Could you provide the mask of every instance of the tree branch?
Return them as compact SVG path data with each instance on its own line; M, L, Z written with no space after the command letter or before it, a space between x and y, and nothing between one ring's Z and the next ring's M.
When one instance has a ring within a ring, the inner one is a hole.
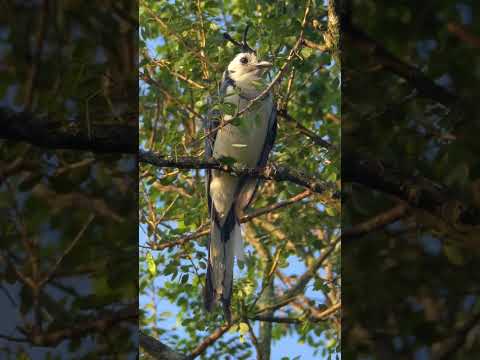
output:
M480 48L480 37L476 35L475 35L465 26L455 22L449 22L447 25L447 30L458 37L459 39L473 47L478 48Z
M138 304L134 303L121 310L114 312L107 312L103 315L98 316L96 319L83 322L78 322L62 329L49 332L40 332L40 330L35 328L31 331L23 331L32 343L37 346L54 346L66 339L72 340L73 339L84 336L88 333L95 332L102 332L115 325L129 321L134 322L138 321Z
M195 348L187 358L189 360L193 359L203 353L206 349L208 347L211 345L221 337L225 333L232 327L235 322L235 319L233 322L224 324L224 325L220 327L216 330L210 335L201 343Z
M323 139L319 136L307 128L303 126L300 122L295 119L284 109L280 109L276 112L279 116L295 124L295 125L299 130L300 132L308 137L317 145L330 149L337 150L337 147L329 142Z
M323 52L331 50L329 48L329 47L324 44L318 44L312 41L305 39L303 39L303 45L309 48L310 48Z
M280 201L276 203L263 208L257 210L253 212L242 217L240 220L241 223L247 222L255 218L260 216L277 210L297 202L312 195L311 190L306 190L286 200Z
M478 313L465 322L462 326L457 329L454 334L443 342L439 344L437 344L433 351L432 360L446 360L454 358L460 348L464 345L468 335L471 330L477 326L480 322L480 313Z
M5 108L0 108L0 139L15 141L23 141L43 148L56 149L65 149L91 151L98 153L126 153L135 154L138 149L138 130L137 126L119 124L111 125L105 125L97 124L92 126L91 137L88 136L87 131L67 127L65 122L53 120L46 117L37 117L33 114L24 112L20 113L15 113Z
M304 321L317 322L324 321L329 316L333 314L341 308L341 303L336 303L338 304L333 305L316 316L310 316L308 319L298 318L281 317L260 315L249 317L250 321L251 320L266 322L284 323L291 324L298 324L306 322Z
M73 240L64 250L60 256L52 267L49 271L39 282L37 286L42 287L52 278L64 259L70 252L76 244L81 238L96 215L90 214L87 220L82 227Z
M324 262L331 254L335 249L337 245L340 241L340 236L330 244L324 250L321 255L309 268L305 273L300 276L295 285L290 288L283 296L284 299L289 298L295 296L303 291L303 290L307 284L313 277Z
M260 309L255 313L258 315L267 311L274 310L278 309L286 305L295 299L304 289L307 284L315 275L317 271L331 254L335 249L337 245L340 241L340 237L338 237L325 249L320 257L310 266L308 270L299 277L296 283L281 296L276 299L275 300L273 305L269 306Z
M207 88L203 85L193 80L182 74L175 71L168 67L168 61L163 59L159 60L156 60L150 59L151 62L156 65L165 69L171 74L175 77L182 80L186 82L193 87L199 89L205 89Z
M291 198L271 205L257 210L249 214L245 215L240 219L240 223L245 223L253 219L265 214L270 213L277 210L299 201L307 197L312 195L311 190L307 190L303 192L296 195ZM161 250L175 246L179 246L184 244L191 240L205 236L210 233L210 229L205 229L207 225L205 225L198 228L195 232L181 237L175 240L170 241L158 244L156 243L148 243L150 250Z
M155 359L162 360L192 360L203 353L204 351L222 336L239 320L235 319L232 323L227 323L218 328L201 342L190 354L186 356L172 350L160 341L140 331L139 336L140 346L151 356Z
M264 357L260 347L258 339L248 319L246 319L246 323L248 326L249 333L252 340L252 342L257 352L257 360L264 360Z
M468 226L480 224L480 215L477 209L467 206L459 209L458 213L455 217L445 218L444 210L454 203L464 203L452 197L453 190L437 184L430 180L420 176L405 176L394 169L387 167L380 162L361 158L356 155L348 154L344 154L342 160L342 180L345 182L354 182L399 198L414 208L426 210L427 212L439 215L451 224L457 223Z
M442 86L438 85L429 78L416 67L404 62L397 58L381 44L369 36L359 28L352 24L345 17L342 23L342 34L344 34L349 38L352 45L374 57L376 61L389 71L405 79L419 91L419 95L435 100L447 106L451 106L458 100L457 96Z
M236 176L240 176L245 175L260 178L266 180L289 181L309 189L314 192L318 193L322 193L326 191L335 189L335 185L317 180L309 177L299 172L283 167L268 166L261 168L244 168L223 164L214 159L201 160L193 157L180 157L175 159L167 158L149 151L139 150L139 161L153 165L157 167L163 168L167 167L171 168L186 169L213 169L226 172ZM340 194L334 194L333 197L338 197Z
M169 347L158 340L140 331L139 334L139 338L140 346L152 357L157 360L186 360L187 357L172 350Z
M403 217L406 213L408 209L408 205L404 202L402 202L397 205L361 223L355 225L343 231L342 236L343 244L348 244L344 241L347 240L359 237L376 229L381 228Z

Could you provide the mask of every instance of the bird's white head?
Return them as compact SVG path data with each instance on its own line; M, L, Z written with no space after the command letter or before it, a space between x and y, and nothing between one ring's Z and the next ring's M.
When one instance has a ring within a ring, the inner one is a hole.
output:
M272 64L266 61L258 61L256 55L252 52L243 52L236 55L234 59L232 60L228 66L228 73L232 80L234 80L238 85L247 84L252 81L258 80L271 68Z

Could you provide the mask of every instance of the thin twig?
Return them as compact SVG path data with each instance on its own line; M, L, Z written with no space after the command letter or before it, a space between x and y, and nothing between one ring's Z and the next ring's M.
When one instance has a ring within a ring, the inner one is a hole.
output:
M403 217L406 213L408 209L408 203L402 202L395 206L379 214L372 217L365 221L355 225L345 230L342 235L342 240L350 239L354 238L359 237L376 229L381 228Z
M61 255L57 260L54 265L48 273L40 281L38 285L39 288L43 286L47 282L49 281L56 271L64 259L78 242L81 238L90 224L94 220L95 215L91 213L87 220L71 243L67 246Z
M297 324L305 322L307 320L312 322L316 322L323 321L329 316L333 314L341 308L341 303L336 303L338 304L333 305L316 316L311 316L306 319L300 318L281 317L269 316L263 316L259 315L248 318L251 320L267 322L285 323L292 324Z
M329 142L323 139L319 136L307 128L302 125L299 121L295 119L284 109L279 109L277 112L278 115L287 120L295 124L295 125L300 131L300 132L308 137L316 144L325 148L330 149L337 150L337 147Z
M31 278L24 274L16 267L14 263L10 261L7 257L1 253L0 254L0 260L6 264L6 265L10 264L10 265L14 271L17 278L21 281L27 286L32 289L36 287L35 283Z
M205 89L207 88L203 85L193 80L182 74L175 71L168 67L167 62L168 61L162 60L150 60L150 62L159 66L165 69L171 74L177 78L186 82L193 87L197 88L198 89Z
M259 345L259 343L254 331L248 319L245 319L245 323L247 324L249 333L253 344L256 349L257 353L257 360L263 360L263 354Z
M183 103L169 93L159 82L152 78L152 76L146 66L145 68L146 72L140 73L141 78L146 82L151 85L153 85L169 100L175 103L188 112L192 114L199 119L203 121L204 121L204 119L199 113L189 106Z
M309 281L313 278L317 271L324 262L331 254L335 249L340 241L340 237L338 237L325 249L322 254L309 268L306 272L299 277L296 283L274 302L274 304L267 306L256 311L257 315L271 310L275 310L282 307L286 305L295 299L301 292L305 287Z
M303 44L307 47L324 52L330 50L329 47L323 44L318 44L306 39L304 39L303 42Z
M312 195L309 189L305 191L296 195L289 199L271 205L264 208L259 209L249 214L245 215L240 219L240 223L244 223L265 214L270 213L277 210L299 201L307 197ZM204 236L208 235L210 231L207 224L204 224L197 229L194 233L183 236L181 238L167 242L159 244L149 243L148 249L153 250L161 250L175 246L179 246L184 244L191 240Z

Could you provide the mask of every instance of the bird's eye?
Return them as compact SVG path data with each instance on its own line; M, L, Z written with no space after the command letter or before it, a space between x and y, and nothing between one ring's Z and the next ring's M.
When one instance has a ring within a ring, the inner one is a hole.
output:
M246 57L242 57L240 60L241 63L243 64L247 64L248 62L248 58Z

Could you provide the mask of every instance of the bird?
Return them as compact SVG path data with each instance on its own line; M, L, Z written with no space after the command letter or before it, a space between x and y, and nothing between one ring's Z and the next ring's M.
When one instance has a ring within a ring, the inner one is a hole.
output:
M220 112L216 111L214 115L209 117L205 130L207 134L205 152L205 157L217 159L228 158L249 168L265 167L274 143L277 130L277 113L273 95L270 91L260 99L235 121L227 122L237 113L249 106L252 100L259 96L262 92L261 84L272 65L270 62L258 60L255 50L248 45L247 40L248 25L244 31L242 43L235 41L229 34L224 34L225 38L239 47L240 51L229 64L223 74L219 89L219 98L221 102L234 108L234 112L230 114ZM231 323L231 301L233 286L234 257L244 262L244 252L240 219L246 209L251 203L260 184L260 180L256 177L244 175L238 176L212 169L206 169L206 187L209 217L211 227L208 243L208 260L204 296L205 309L211 313L217 303L221 301L225 319ZM218 126L225 120L227 125Z

